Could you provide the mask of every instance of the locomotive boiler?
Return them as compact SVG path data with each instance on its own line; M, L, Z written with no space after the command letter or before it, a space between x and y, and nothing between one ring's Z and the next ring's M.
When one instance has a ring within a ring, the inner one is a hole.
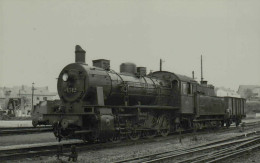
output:
M55 136L60 139L65 138L78 138L90 141L101 140L117 140L123 137L128 137L133 140L143 137L152 137L158 134L165 136L172 132L189 128L201 128L209 126L229 126L232 121L239 123L244 115L244 99L238 99L239 105L241 112L231 118L226 100L215 95L213 86L208 84L204 80L200 84L193 79L185 76L165 71L159 71L146 75L146 67L137 67L132 63L124 63L120 65L120 74L110 69L110 61L104 59L94 60L92 67L85 63L85 51L77 44L75 52L75 62L64 67L58 78L57 88L61 101L60 108L44 114L44 118L53 124Z

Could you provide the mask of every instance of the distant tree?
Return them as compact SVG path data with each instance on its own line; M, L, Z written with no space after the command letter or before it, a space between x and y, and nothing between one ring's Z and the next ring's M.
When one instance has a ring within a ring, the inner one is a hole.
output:
M252 98L254 94L251 89L246 89L244 93L246 99L248 99Z

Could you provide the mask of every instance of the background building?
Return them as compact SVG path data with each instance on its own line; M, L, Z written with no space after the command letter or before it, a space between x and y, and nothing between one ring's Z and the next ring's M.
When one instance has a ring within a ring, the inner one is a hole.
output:
M240 96L248 100L258 100L256 101L260 100L260 85L240 85L238 90L238 94L240 94Z
M23 85L22 86L6 87L0 87L0 107L3 109L7 109L9 100L12 99L14 99L18 101L20 101L19 102L16 107L19 111L19 112L14 113L17 115L18 113L18 116L24 114L22 115L26 115L29 114L32 107L32 87L31 87ZM34 87L33 100L33 104L34 106L40 102L41 101L49 100L53 100L57 98L57 93L53 92L50 92L47 86L45 87ZM13 107L12 105L8 107Z
M216 95L222 97L226 96L235 97L240 97L240 95L235 91L229 88L221 87L216 87L215 90Z

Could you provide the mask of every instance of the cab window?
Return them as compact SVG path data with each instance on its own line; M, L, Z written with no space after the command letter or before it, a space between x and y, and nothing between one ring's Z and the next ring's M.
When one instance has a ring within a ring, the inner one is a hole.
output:
M188 83L188 94L192 94L193 92L193 85L190 83Z
M178 81L177 80L173 80L172 83L172 89L174 90L178 90L179 86Z
M182 83L182 94L187 95L188 93L188 84L186 83Z
M183 81L182 86L182 94L186 95L191 94L192 94L193 90L193 88L191 83L184 83Z

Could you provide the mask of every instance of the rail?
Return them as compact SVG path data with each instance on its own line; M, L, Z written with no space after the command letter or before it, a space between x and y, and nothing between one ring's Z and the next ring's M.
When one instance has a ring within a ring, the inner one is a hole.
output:
M50 126L46 126L42 127L16 127L0 128L0 136L12 135L17 134L26 134L35 133L50 132L52 131L52 127Z

